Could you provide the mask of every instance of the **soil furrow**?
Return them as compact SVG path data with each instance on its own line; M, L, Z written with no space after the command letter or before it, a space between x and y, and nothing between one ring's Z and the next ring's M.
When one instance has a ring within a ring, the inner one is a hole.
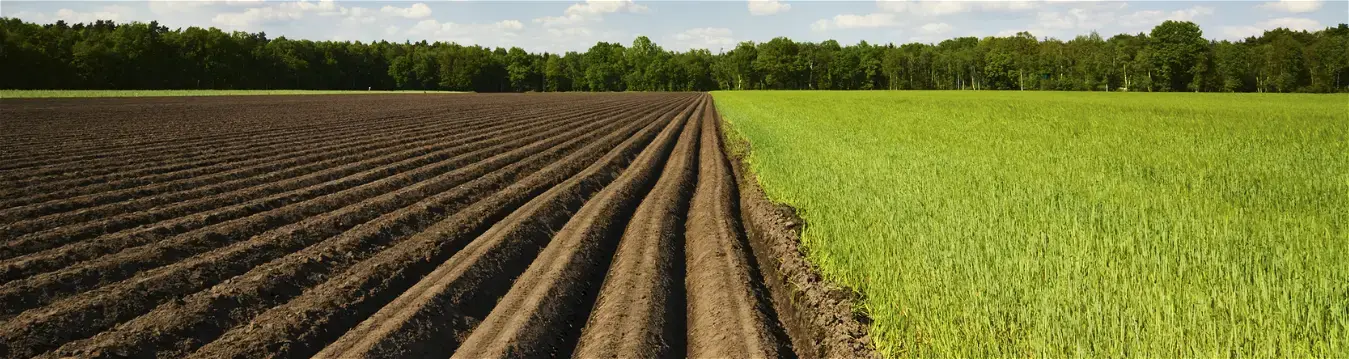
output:
M389 214L322 243L255 268L245 274L183 299L160 306L153 311L111 331L104 332L89 340L73 342L52 353L58 356L93 356L99 353L128 353L132 356L177 358L184 356L234 326L248 321L264 310L284 302L300 294L305 289L328 279L331 274L342 271L461 209L545 167L557 158L590 143L593 137L577 137L524 161L513 164L410 207ZM621 124L613 122L606 130Z
M413 118L407 128L396 129L382 128L359 128L329 136L307 136L276 144L245 142L242 153L223 153L213 148L214 157L204 153L200 156L184 157L139 168L121 168L112 166L99 170L82 169L60 176L26 176L23 181L17 181L10 185L16 187L0 197L13 198L0 204L0 208L7 208L149 184L157 184L169 181L190 179L195 180L203 176L221 176L220 172L235 168L244 168L261 164L277 164L279 160L289 160L295 164L301 158L351 146L366 146L379 143L384 137L411 136L410 140L426 137L437 129L444 131L447 126L471 126L483 122L483 118L454 119L442 122L423 121ZM240 173L230 173L235 176L247 175ZM62 179L66 177L79 176L74 179ZM373 132L382 136L369 136Z
M150 173L164 172L175 166L180 167L208 160L220 161L222 156L243 154L257 156L265 153L259 148L269 140L274 143L267 146L280 147L287 146L305 148L301 142L309 142L322 143L324 136L359 134L373 131L384 132L393 132L401 126L427 127L435 124L417 120L437 116L433 114L420 114L416 117L397 117L387 121L360 121L354 125L343 125L336 128L318 128L290 136L293 140L283 141L249 136L246 141L235 141L228 143L231 147L224 148L217 146L206 147L209 151L173 158L171 162L159 161L138 161L141 167L152 167L140 171ZM63 184L55 188L69 187L77 184L97 182L101 179L91 177L103 171L116 174L115 178L131 175L134 168L128 169L121 162L104 161L118 168L105 169L98 171L91 170L91 166L100 164L77 164L76 171L65 171L80 176L82 182ZM456 113L449 122L440 125L447 126L481 117L493 115L500 117L506 115L494 107L479 110ZM33 174L24 174L24 180L54 187L52 179L38 177ZM542 104L522 109L538 111L556 107ZM506 107L507 112L523 110L518 107L514 108ZM607 106L612 103L598 102L595 107ZM218 156L211 157L212 153Z
M198 136L155 143L135 142L120 145L97 147L80 150L71 149L73 143L62 142L61 150L54 151L29 159L38 166L23 168L20 162L5 169L12 171L16 176L3 178L8 179L61 173L69 171L76 166L88 166L90 162L97 163L101 160L113 160L132 156L149 155L144 161L138 161L131 165L144 165L156 163L158 159L173 159L195 150L233 144L243 140L263 140L277 137L282 138L304 133L323 133L324 128L312 126L299 126L282 130L255 130L221 136ZM331 126L335 130L364 127L366 123ZM384 118L373 118L371 122L386 120L398 120L398 114ZM416 116L430 115L435 112L427 111ZM117 141L106 137L99 139L105 141ZM126 147L126 151L119 151L120 147Z
M627 139L606 154L602 150L565 159L446 219L401 244L357 265L342 275L311 290L301 297L268 311L246 326L236 328L193 354L197 357L253 357L268 356L268 346L277 349L274 353L284 356L307 356L315 352L378 310L488 228L521 205L542 193L553 193L552 187L565 181L590 188L602 187L605 179L623 168L656 134L652 129L662 127L670 116L666 115L637 135ZM276 346L283 342L301 344Z
M739 220L738 193L727 159L723 152L718 123L713 107L709 105L703 111L697 188L689 209L685 235L686 275L683 279L687 297L687 356L699 358L765 358L794 356L782 327L767 300L768 296L750 252Z
M397 151L415 148L416 143L426 145L443 140L442 136L453 131L448 129L419 136L401 136L394 134L351 143L339 143L310 150L296 152L277 158L266 157L256 161L232 162L202 169L206 172L177 178L158 177L140 178L115 184L107 184L73 189L62 192L16 199L10 203L20 206L0 210L0 219L33 218L15 222L3 227L5 234L17 236L46 228L64 226L82 218L103 216L98 210L111 205L122 205L129 201L140 199L154 204L178 202L185 198L173 195L185 192L208 194L222 193L236 189L277 180L278 176L295 173L300 174L333 165L344 156L375 152ZM493 123L492 119L483 119L459 129L471 133L503 126L510 123ZM106 210L131 213L135 209L110 208ZM406 137L406 142L398 140Z
M531 124L511 124L503 128L494 128L495 133L489 132L385 155L299 177L268 184L260 188L245 191L225 192L212 197L227 197L224 202L202 201L189 201L123 217L108 218L87 226L81 225L57 228L50 233L39 233L19 238L15 241L0 244L0 258L14 259L14 264L30 263L19 256L54 248L64 253L63 245L73 242L77 249L82 247L85 239L107 233L116 238L137 237L141 243L152 238L160 238L280 207L322 195L326 195L449 158L468 150L476 143L496 141L500 131L529 132ZM177 218L169 223L139 228L134 234L116 232L146 221ZM191 214L223 205L228 205L223 208L198 215ZM352 160L367 154L352 154ZM249 198L265 197L256 201Z
M325 153L291 153L278 158L265 157L260 159L238 162L228 162L196 169L154 176L131 178L111 183L105 183L72 189L64 192L77 196L72 198L57 197L38 202L34 202L52 196L42 195L11 200L8 204L17 205L22 207L0 210L0 220L37 215L44 215L94 205L109 203L130 198L149 196L179 189L217 182L223 179L240 179L251 180L252 176L283 168L322 157ZM453 121L454 125L465 126L464 131L472 131L483 126L502 125L492 120L501 116L488 115L489 118L474 118L464 121ZM331 146L330 149L343 149L360 144L344 144L344 146ZM313 147L312 143L306 142L299 145ZM367 129L367 131L376 131L379 129ZM544 110L534 110L536 114ZM93 201L87 203L80 201Z
M697 180L698 151L702 108L698 108L686 125L657 182L635 211L618 244L607 274L573 356L591 358L606 357L631 358L684 357L685 310L682 280L683 276L684 222L692 190Z
M547 242L588 199L616 177L623 166L618 157L611 155L524 204L437 268L433 272L318 355L322 357L370 356L375 357L425 357L448 356L471 328L489 312L496 299L508 290L511 282ZM667 135L677 122L663 120L650 126L637 135L644 144L659 133ZM628 156L635 155L642 147L629 142ZM669 136L662 135L657 141L667 141Z
M556 133L541 132L530 136L512 139L503 137L493 137L495 142L468 152L444 154L427 166L403 172L349 189L278 209L204 228L130 251L124 251L60 270L8 283L0 287L0 302L13 304L0 310L0 315L7 315L39 306L74 293L88 290L126 278L132 274L231 244L276 227L294 227L298 221L313 221L325 218L347 219L331 225L349 227L360 223L340 214L358 212L351 215L368 216L373 213L359 213L360 206L377 200L368 198L387 198L397 194L397 190L435 177L490 156L519 146L556 135ZM350 209L334 211L334 208ZM328 231L333 228L317 228Z
M63 163L56 166L69 165L81 161L137 156L142 161L176 157L187 151L237 142L242 139L250 139L294 132L308 132L321 131L325 128L337 129L363 126L373 121L396 119L410 113L414 117L445 112L446 106L421 106L413 111L397 115L384 115L396 108L388 108L388 103L380 103L378 107L361 106L349 111L336 111L337 116L319 116L281 121L265 126L249 123L234 127L224 126L219 127L224 134L206 135L196 133L179 139L159 130L157 136L144 136L145 130L133 128L129 136L155 139L151 141L118 141L116 137L100 133L98 140L121 144L83 149L74 149L65 142L61 142L60 150L43 152L26 159L40 165L50 165L51 160L59 160ZM488 112L516 107L506 96L485 96L486 101L478 106L460 107L460 111ZM192 111L193 106L182 106L179 113L155 113L149 116L141 116L131 122L146 120L151 123L164 123L164 118L199 116L201 111ZM301 103L299 108L331 107L331 104L315 103ZM559 100L541 102L546 105L564 102ZM360 106L360 101L353 101L352 106ZM105 125L96 120L94 126ZM244 108L249 112L261 110ZM247 115L238 117L248 121ZM3 170L10 170L12 166L5 166ZM363 120L353 125L354 119ZM233 132L232 128L246 129ZM117 151L124 147L128 151ZM238 106L230 106L233 111Z
M766 199L741 159L729 156L711 95L699 93L514 94L200 97L192 98L21 99L0 103L0 358L162 358L653 357L781 358L872 357L864 316L852 308L855 295L822 279L800 251L798 217Z
M335 154L347 153L348 156L315 162L319 157L307 159L309 164L261 176L243 178L180 192L121 202L74 212L66 212L66 217L74 217L63 221L47 218L41 218L13 224L8 231L15 232L28 229L27 222L38 222L48 226L66 225L48 233L34 234L35 238L19 237L19 242L0 246L0 259L9 256L6 249L31 242L47 247L82 240L90 237L191 213L215 207L227 206L245 200L281 192L316 183L319 177L307 176L308 181L295 182L286 179L319 169L328 169L318 173L333 173L333 167L353 162L362 157L398 149L415 148L420 145L432 145L436 141L443 141L433 137L427 141L402 144L379 152L358 148L345 149ZM481 134L504 130L529 130L532 122L541 120L546 114L540 114L517 121L499 121L486 127L466 128L460 137L478 138ZM231 200L223 201L213 200L209 197L187 203L182 202L218 193L227 194ZM82 220L99 220L77 226L68 226ZM125 216L106 218L117 213L130 213ZM178 203L169 207L155 207L167 203ZM578 112L592 115L596 110ZM261 187L244 187L261 183ZM457 143L451 140L442 145ZM355 173L348 167L344 167L350 173ZM323 177L334 178L329 175Z
M0 181L7 190L0 193L8 197L17 189L32 192L46 191L50 188L65 188L110 182L119 179L176 172L192 174L185 170L217 163L246 160L251 158L282 153L298 144L321 143L338 138L358 137L363 132L379 127L380 121L329 129L317 128L307 131L274 136L259 136L235 140L221 144L193 145L193 153L157 160L149 160L130 162L112 160L98 161L70 161L57 166L45 167L39 170L13 171ZM412 117L389 122L394 126L401 124L414 128L423 128L434 125L421 120L428 117ZM452 122L462 120L455 117Z
M0 338L14 332L20 338L5 338L12 352L35 355L69 341L92 335L117 323L142 314L164 300L200 290L266 262L304 248L389 212L406 207L430 196L439 193L560 143L569 138L589 133L604 122L598 120L565 131L539 134L503 144L519 148L498 156L486 157L496 151L485 149L461 156L465 161L449 161L456 170L435 176L378 197L268 232L260 236L167 266L144 272L135 278L73 297L36 311L28 312L0 325ZM69 323L82 323L75 327ZM462 167L474 163L479 165Z
M676 137L689 123L690 110L678 116L677 126L669 128L664 140L650 147L617 179L587 202L540 253L491 312L472 332L454 353L455 358L472 358L562 356L571 353L579 334L580 325L586 320L616 244L636 207L653 185L677 141Z

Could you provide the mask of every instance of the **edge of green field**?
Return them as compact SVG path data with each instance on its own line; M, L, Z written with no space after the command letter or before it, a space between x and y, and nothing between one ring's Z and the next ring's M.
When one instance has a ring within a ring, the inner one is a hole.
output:
M812 222L797 204L782 197L779 191L769 189L760 173L762 173L754 156L755 152L751 140L735 127L733 119L726 114L720 104L714 100L718 115L722 120L719 125L724 138L723 146L727 156L733 161L739 161L745 164L745 169L749 171L753 180L763 191L768 200L773 203L790 207L803 222L803 228L808 228ZM803 253L826 280L833 284L841 286L849 290L858 289L849 286L827 271L822 270L819 265L819 259L812 255L810 246L802 246L807 253ZM867 315L867 310L860 305L863 303L854 303L858 304L851 309L856 313ZM805 238L806 232L802 231L799 238L804 244L808 242ZM892 353L887 353L874 347L884 356L893 357ZM715 94L736 91L714 91L710 94Z
M859 291L866 297L856 310L869 314L872 342L884 357L1328 357L1349 351L1349 168L1349 116L1345 95L1261 94L986 92L922 91L826 92L713 91L730 152L740 154L771 201L794 207L807 225L800 236L807 256L827 280Z
M343 95L366 94L452 94L465 92L443 91L373 91L351 90L0 90L0 98L87 98L110 97L166 97L189 96L247 96L270 95Z

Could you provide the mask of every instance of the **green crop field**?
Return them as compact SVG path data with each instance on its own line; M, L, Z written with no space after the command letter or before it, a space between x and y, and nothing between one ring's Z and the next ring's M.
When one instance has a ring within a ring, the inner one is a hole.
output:
M457 93L450 91L370 91L348 90L0 90L0 98L61 98L84 97L151 97L174 96L230 96L253 95L308 95L331 94L380 94L403 93L410 94L433 93Z
M795 206L808 223L803 236L810 257L828 277L863 292L877 348L890 357L1346 357L1349 346L1349 95L1308 95L1156 93L914 92L716 92L716 105L733 133L752 145L750 163L771 198Z

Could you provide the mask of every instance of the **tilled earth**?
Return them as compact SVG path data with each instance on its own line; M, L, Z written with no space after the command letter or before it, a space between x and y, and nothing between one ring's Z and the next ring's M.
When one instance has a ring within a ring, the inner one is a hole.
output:
M852 315L850 295L819 280L794 245L796 221L761 198L726 152L710 95L676 94L378 95L36 100L3 100L0 110L0 357L465 357L829 357L870 355L864 329Z

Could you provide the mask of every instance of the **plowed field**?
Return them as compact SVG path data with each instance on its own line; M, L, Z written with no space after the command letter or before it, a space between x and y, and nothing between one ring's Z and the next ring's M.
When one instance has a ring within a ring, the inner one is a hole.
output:
M403 95L4 100L0 111L0 357L466 357L570 356L587 357L804 357L868 355L865 332L852 316L847 294L823 284L799 256L793 216L767 203L726 154L711 97L704 94L566 94L558 95Z

